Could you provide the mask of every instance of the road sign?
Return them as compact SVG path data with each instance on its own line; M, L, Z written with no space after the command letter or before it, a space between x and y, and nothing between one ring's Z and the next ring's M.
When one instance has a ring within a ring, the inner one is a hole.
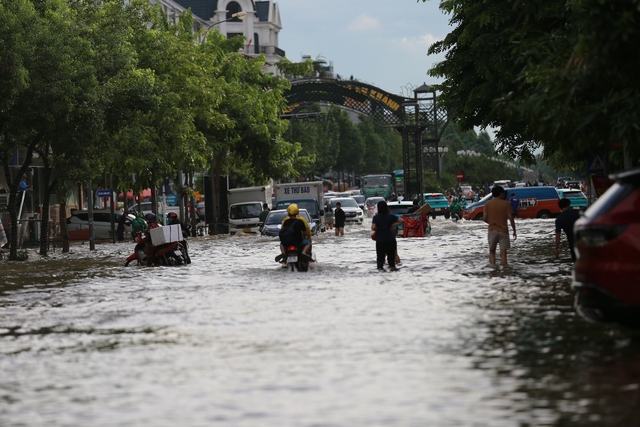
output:
M96 192L97 197L111 197L112 193L110 189L101 189Z
M464 173L460 172L459 171L456 175L457 180L460 182L464 179Z
M604 164L603 160L601 156L597 155L597 156L588 159L588 170L590 174L593 174L604 173Z

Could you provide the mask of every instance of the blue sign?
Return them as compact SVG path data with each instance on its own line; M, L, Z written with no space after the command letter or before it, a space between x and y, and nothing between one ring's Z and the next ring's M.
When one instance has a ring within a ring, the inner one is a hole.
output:
M604 162L601 156L596 156L592 158L588 158L588 171L591 175L592 174L604 173Z
M168 205L174 206L178 204L178 195L176 194L167 194L166 199L167 206Z
M111 197L112 193L110 189L101 189L103 190L98 190L96 193L97 197Z

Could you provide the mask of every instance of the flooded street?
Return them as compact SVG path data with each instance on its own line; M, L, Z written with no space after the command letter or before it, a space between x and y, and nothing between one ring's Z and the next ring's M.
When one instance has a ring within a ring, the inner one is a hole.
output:
M62 255L59 250L44 261L32 251L27 263L0 262L0 426L454 426L587 426L640 425L640 334L615 326L590 325L576 315L572 307L570 256L564 239L560 262L553 259L554 220L516 220L518 237L509 253L508 269L490 269L484 222L453 222L439 218L433 222L433 235L428 238L399 240L400 272L376 272L375 243L370 238L370 219L361 226L346 226L344 239L324 232L313 241L318 262L309 273L288 272L273 261L278 252L276 240L252 236L219 236L190 239L191 266L146 268L122 266L134 244L98 244L94 253L85 245L72 246L72 254Z

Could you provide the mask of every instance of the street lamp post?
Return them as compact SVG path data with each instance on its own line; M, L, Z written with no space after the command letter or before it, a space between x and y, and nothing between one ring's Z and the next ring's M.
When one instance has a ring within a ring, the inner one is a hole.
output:
M211 197L212 203L208 205L211 209L211 226L209 234L214 235L218 235L218 228L217 207L218 207L216 191L216 185L218 181L218 177L216 174L215 162L213 160L209 171L210 185L210 190L206 197ZM231 18L216 22L206 28L209 32L214 26L236 19L244 20L248 15L248 13L244 11L240 11L231 15ZM209 210L207 206L206 210Z
M214 26L230 21L237 18L238 19L243 20L247 17L248 13L244 11L240 11L231 15L231 18L230 18L214 23L207 28L207 30L211 30Z

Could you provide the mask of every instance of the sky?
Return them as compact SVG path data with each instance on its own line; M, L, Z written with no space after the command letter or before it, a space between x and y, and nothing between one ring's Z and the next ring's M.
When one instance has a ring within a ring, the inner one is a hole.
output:
M438 9L439 0L420 1L412 0L274 0L279 6L283 29L279 32L279 47L286 52L286 57L293 62L301 62L303 54L308 54L314 60L320 57L333 64L334 72L344 79L354 78L394 94L413 96L413 89L425 83L430 84L438 83L442 80L426 75L428 69L445 58L441 55L427 56L428 47L434 42L443 39L452 28L449 24L449 16Z

